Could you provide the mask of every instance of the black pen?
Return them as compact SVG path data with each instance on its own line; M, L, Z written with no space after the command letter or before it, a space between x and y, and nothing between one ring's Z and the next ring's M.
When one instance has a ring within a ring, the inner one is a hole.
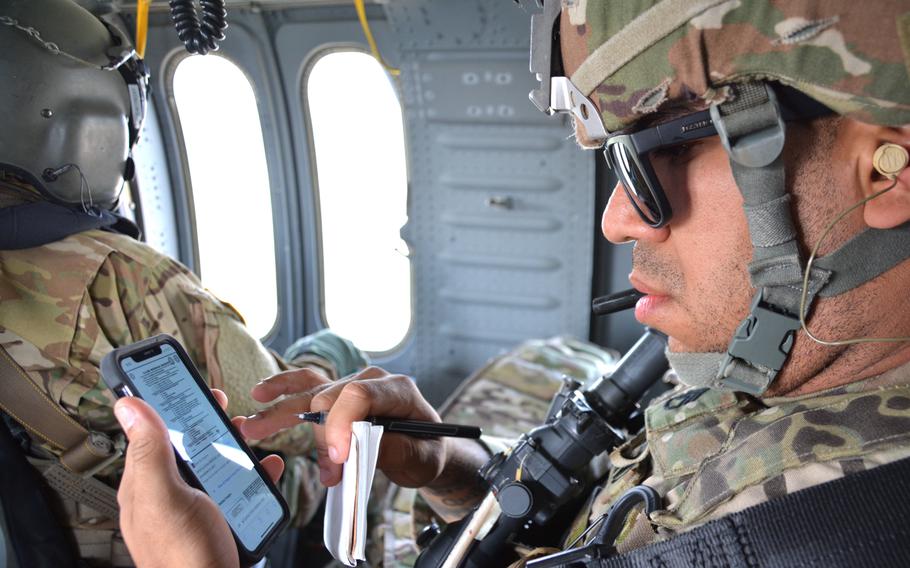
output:
M385 432L406 434L417 437L443 437L480 438L482 432L479 427L466 425L409 420L383 417L368 417L363 420L374 425L383 427ZM296 415L303 421L318 424L325 424L327 412L304 412Z

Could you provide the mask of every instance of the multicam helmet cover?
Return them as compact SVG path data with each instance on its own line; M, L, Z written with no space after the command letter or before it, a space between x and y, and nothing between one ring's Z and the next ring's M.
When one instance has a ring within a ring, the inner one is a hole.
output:
M727 99L726 84L771 79L796 88L838 112L861 121L892 126L910 124L910 3L906 0L877 0L871 3L852 0L563 0L560 24L563 64L573 84L597 105L607 134L622 130L670 100L690 102L695 110Z

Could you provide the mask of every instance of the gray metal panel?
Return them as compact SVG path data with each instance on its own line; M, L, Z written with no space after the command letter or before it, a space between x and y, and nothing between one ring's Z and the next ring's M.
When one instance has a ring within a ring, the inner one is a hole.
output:
M528 338L564 334L588 338L592 269L592 225L594 213L594 154L578 150L565 123L540 115L526 98L534 83L528 68L529 14L511 2L407 0L388 4L386 10L400 43L403 93L411 179L409 222L402 234L410 245L416 278L415 371L421 389L432 402L440 402L457 383L492 356Z
M422 51L512 49L527 49L529 44L530 14L522 7L513 2L493 0L393 0L385 5L388 16L400 41L401 51Z

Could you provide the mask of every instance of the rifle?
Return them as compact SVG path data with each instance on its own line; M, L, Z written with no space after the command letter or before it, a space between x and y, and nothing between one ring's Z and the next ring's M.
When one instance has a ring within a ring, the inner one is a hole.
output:
M544 424L525 434L507 452L496 454L478 471L490 488L490 492L480 506L465 518L449 525L430 542L417 559L416 568L476 568L506 565L514 555L509 543L516 539L535 546L554 545L562 532L561 520L568 514L575 514L579 500L586 494L585 472L596 457L615 448L626 440L629 422L640 422L638 401L663 375L668 367L664 353L667 337L649 328L620 361L613 372L583 386L578 381L568 380L554 398ZM499 513L491 527L490 521L498 506Z

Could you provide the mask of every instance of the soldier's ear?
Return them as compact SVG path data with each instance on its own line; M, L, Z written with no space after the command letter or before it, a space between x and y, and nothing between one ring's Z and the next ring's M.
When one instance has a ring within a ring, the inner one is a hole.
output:
M885 127L867 125L859 131L854 148L857 166L857 174L863 196L867 197L894 185L892 189L866 203L863 210L864 220L869 227L881 229L894 228L910 220L910 167L905 167L894 176L885 176L879 171L884 168L882 162L876 159L876 150L882 157L881 147L887 144L894 144L910 152L910 125L899 127ZM890 155L901 155L899 151Z

